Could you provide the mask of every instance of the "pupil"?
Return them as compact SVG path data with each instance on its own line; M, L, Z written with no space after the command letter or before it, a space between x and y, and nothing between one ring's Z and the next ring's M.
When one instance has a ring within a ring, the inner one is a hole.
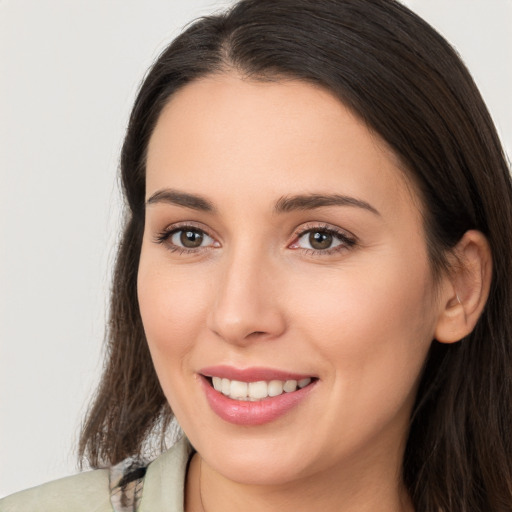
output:
M183 246L187 248L196 248L200 246L203 240L203 234L193 231L182 231L180 236L180 240Z
M332 235L328 233L322 232L312 232L309 236L309 240L311 247L318 250L327 249L331 246L332 242Z

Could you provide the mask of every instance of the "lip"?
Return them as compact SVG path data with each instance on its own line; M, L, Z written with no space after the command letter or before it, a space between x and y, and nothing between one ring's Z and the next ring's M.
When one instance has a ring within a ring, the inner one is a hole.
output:
M274 397L269 397L255 402L236 400L230 398L215 390L211 385L207 378L214 376L247 382L252 382L260 380L298 380L312 376L261 368L236 369L226 366L217 366L202 369L200 373L200 381L207 400L213 412L223 420L235 425L248 426L257 426L272 422L300 404L316 386L318 380L314 379L310 384L305 387L289 393L284 393Z
M301 380L307 378L315 378L316 376L309 374L301 374L275 369L260 367L253 367L241 369L226 365L219 365L202 368L198 373L207 377L211 377L215 376L232 380L237 380L243 382L250 382L263 381L280 380L284 381L289 380Z

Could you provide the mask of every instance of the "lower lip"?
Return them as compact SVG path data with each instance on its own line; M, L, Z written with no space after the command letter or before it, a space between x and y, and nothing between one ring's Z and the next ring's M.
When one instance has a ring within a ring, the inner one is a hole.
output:
M236 400L230 398L215 390L205 378L201 376L201 381L208 401L211 408L220 418L230 423L238 425L253 426L265 424L277 419L299 404L308 395L318 381L314 381L306 387L290 393L286 393L273 397L269 397L255 402Z

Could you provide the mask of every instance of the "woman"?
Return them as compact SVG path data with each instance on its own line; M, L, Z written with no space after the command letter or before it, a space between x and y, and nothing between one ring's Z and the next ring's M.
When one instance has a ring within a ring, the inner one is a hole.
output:
M103 379L81 435L80 454L97 470L21 493L1 502L2 510L118 510L165 511L268 510L491 511L512 510L510 426L511 357L510 353L512 189L508 167L488 113L469 74L449 45L417 16L392 0L243 0L226 13L196 21L165 50L146 77L134 106L123 149L121 170L128 211L114 278L108 359ZM174 415L187 436L148 465L140 459L151 439L163 439Z

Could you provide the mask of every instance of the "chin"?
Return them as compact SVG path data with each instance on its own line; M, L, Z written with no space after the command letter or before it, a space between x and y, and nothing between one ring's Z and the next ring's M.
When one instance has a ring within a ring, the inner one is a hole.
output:
M223 460L211 460L207 453L202 459L215 471L231 481L246 485L270 486L283 485L299 479L303 476L297 460L289 462L281 457L279 459L272 453L265 454L261 453L230 454L225 456Z
M257 434L245 431L245 435L231 435L224 433L220 435L211 434L208 438L201 436L195 441L189 438L205 463L212 469L226 478L239 484L267 486L283 485L301 478L315 468L315 455L303 449L308 443L307 439L290 439L290 435L280 435L276 432L261 432Z

